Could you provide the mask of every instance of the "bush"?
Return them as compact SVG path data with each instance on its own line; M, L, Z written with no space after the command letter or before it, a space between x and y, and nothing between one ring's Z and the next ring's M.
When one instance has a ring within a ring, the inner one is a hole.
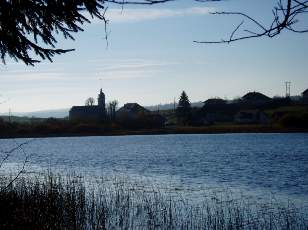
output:
M304 113L300 114L286 114L281 118L279 122L285 127L292 128L308 128L308 113Z

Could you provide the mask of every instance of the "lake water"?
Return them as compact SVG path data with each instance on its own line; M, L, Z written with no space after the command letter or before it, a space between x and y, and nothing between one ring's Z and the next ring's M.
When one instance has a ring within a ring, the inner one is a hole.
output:
M252 196L258 199L274 197L286 201L291 201L304 207L308 208L308 134L202 134L200 135L151 135L129 136L95 137L77 137L43 138L34 139L23 148L25 152L20 149L14 152L8 159L8 163L2 167L2 171L15 170L14 166L20 164L25 158L25 154L30 156L26 171L31 172L49 168L61 172L69 172L73 171L92 177L103 175L118 175L150 181L157 185L170 190L183 191L187 194L197 194L201 191L215 191L227 188L241 193L245 196ZM0 144L0 151L4 152L30 139L1 139Z

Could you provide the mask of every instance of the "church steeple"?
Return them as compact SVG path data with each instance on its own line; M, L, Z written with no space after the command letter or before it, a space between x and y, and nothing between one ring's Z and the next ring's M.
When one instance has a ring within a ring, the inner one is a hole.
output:
M100 93L98 95L98 100L97 98L98 104L99 107L103 107L104 111L105 109L105 95L102 91L102 89L100 89Z

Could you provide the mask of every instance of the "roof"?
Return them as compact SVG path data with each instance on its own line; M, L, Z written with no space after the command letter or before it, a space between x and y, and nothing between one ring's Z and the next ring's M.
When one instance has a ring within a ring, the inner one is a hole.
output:
M123 107L118 110L118 112L149 112L148 110L141 106L137 103L126 103Z
M242 97L243 100L248 101L266 101L270 100L270 97L267 96L261 93L257 92L250 92L246 94Z
M208 105L216 104L214 105L219 104L226 104L226 100L219 98L211 98L207 100L203 103L205 104Z
M72 111L84 111L91 112L93 111L94 112L103 110L102 109L102 107L100 106L74 106L69 110Z
M306 90L302 92L302 95L308 95L308 89L306 89Z

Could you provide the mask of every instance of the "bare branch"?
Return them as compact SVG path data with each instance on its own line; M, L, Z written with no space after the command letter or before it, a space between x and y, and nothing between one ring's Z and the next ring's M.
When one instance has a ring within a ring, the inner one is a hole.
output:
M11 180L10 181L5 187L0 190L0 193L4 191L10 187L20 176L21 174L25 173L25 169L26 165L28 162L28 160L29 156L26 156L25 160L24 160L21 168L18 172L16 176Z
M241 35L236 37L235 34L244 23L240 23L232 32L228 39L222 39L218 41L193 41L196 43L216 44L223 43L229 43L241 40L253 38L261 37L265 36L271 38L276 36L284 30L288 30L297 33L307 33L308 29L300 29L294 28L295 24L300 21L296 18L300 15L308 12L308 0L279 0L276 7L272 10L273 18L269 27L265 25L259 21L244 13L238 12L216 12L213 14L220 15L237 15L242 17L255 25L255 30L245 29L241 32L245 32ZM243 34L248 32L248 35Z
M266 31L266 28L260 23L256 20L246 14L245 14L241 12L214 12L210 14L217 15L239 15L250 20L250 21L254 23L259 27L265 31Z
M23 161L21 169L19 170L18 171L14 178L11 180L10 181L6 186L1 188L0 192L2 192L8 188L19 178L21 174L25 172L25 168L28 161L30 155L27 154L24 148L24 146L29 144L29 143L33 141L34 140L30 140L19 144L15 147L7 151L2 151L5 155L2 159L0 163L0 168L2 167L5 162L6 161L7 161L9 157L10 157L12 153L18 150L21 150L23 153L25 157Z
M234 35L236 32L236 30L237 32L239 28L243 25L244 21L242 21L234 30L231 34L230 39L231 40L232 40Z

